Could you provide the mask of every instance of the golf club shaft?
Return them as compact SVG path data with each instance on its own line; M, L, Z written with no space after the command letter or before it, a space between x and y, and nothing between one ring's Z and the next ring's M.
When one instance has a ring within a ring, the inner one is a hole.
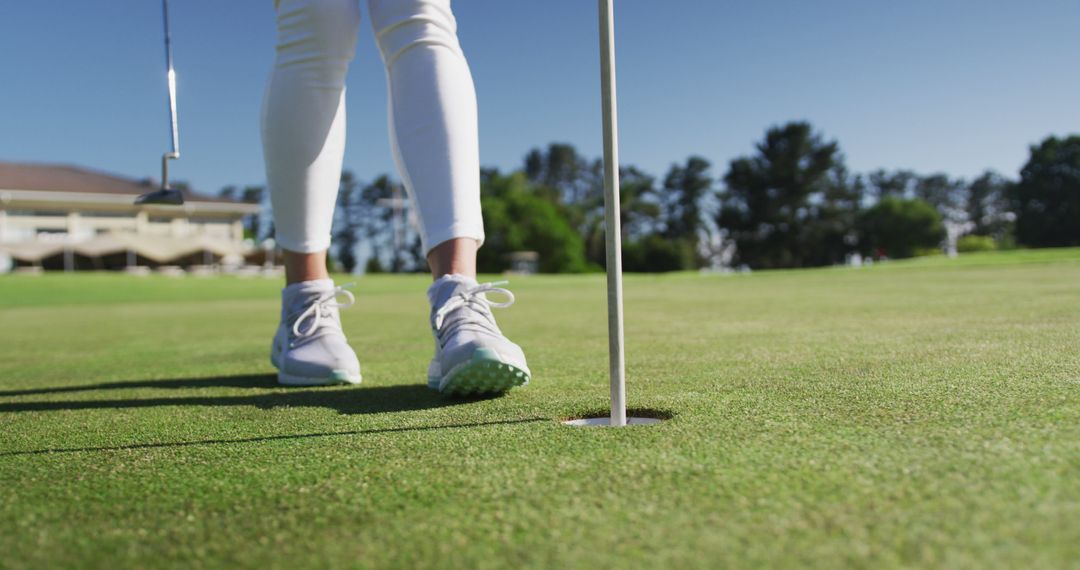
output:
M623 316L620 213L618 139L616 93L613 0L599 0L601 79L603 122L605 214L608 312L610 378L611 388L611 411L610 426L626 426Z
M179 158L179 147L177 113L176 104L176 82L172 59L171 44L171 38L169 22L169 17L168 0L162 0L166 64L168 87L168 102L170 123L171 145L171 150L172 158Z
M168 92L168 102L170 126L171 150L162 154L161 162L161 184L159 189L138 196L135 201L135 205L171 205L175 206L184 204L182 191L172 189L169 180L169 161L180 157L176 103L176 82L172 59L169 17L168 0L162 0L162 6Z

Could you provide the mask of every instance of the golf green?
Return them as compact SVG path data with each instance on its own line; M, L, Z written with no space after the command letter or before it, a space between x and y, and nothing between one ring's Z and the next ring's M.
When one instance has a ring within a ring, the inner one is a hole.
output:
M357 304L343 313L345 329L363 364L364 383L358 387L288 389L276 386L267 351L276 320L279 283L266 279L137 277L97 274L0 276L0 567L420 567L424 568L567 567L1077 567L1080 551L1080 249L1060 249L930 258L865 267L720 275L626 276L627 395L632 409L672 418L659 425L618 429L566 427L561 420L607 409L607 341L603 275L511 277L517 304L496 314L505 333L525 348L534 375L531 385L496 399L450 400L427 390L424 375L432 350L422 276L376 276L357 279Z

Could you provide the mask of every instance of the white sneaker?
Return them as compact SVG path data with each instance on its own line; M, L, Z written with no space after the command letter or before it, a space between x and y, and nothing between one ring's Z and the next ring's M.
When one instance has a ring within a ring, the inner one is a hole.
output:
M460 395L504 392L513 387L527 384L531 375L521 348L507 339L500 331L491 312L491 307L504 308L513 304L515 296L507 289L496 287L506 282L478 284L473 278L455 274L441 277L427 291L432 306L431 324L437 350L428 370L428 387L443 393ZM501 293L509 299L504 302L494 302L485 297L488 292Z
M350 306L355 302L354 296L342 287L335 287L331 279L322 279L293 284L282 290L282 307L281 320L272 344L271 362L278 370L278 382L283 385L304 386L343 384L357 384L361 382L360 365L355 352L348 344L342 329L338 309ZM343 303L337 302L338 297L344 297L348 300Z

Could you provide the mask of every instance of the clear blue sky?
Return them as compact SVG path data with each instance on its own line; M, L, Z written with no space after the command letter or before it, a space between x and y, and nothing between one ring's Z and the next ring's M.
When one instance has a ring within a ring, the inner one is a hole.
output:
M969 177L988 167L1014 177L1031 144L1050 134L1080 133L1080 3L1069 0L756 1L686 0L616 0L622 161L661 176L670 164L697 153L712 161L719 175L733 157L751 152L767 127L793 119L809 120L828 137L838 139L853 171L902 167ZM160 3L155 0L6 0L0 6L0 159L75 163L134 177L157 176L159 159L167 144ZM589 157L600 154L600 136L596 6L592 0L458 0L455 4L461 40L475 75L480 106L482 164L509 170L518 166L527 149L554 141L571 142ZM272 0L175 0L171 2L183 157L174 167L175 176L211 193L228 184L257 184L265 181L257 125L261 98L273 55ZM348 85L349 141L345 165L365 180L394 169L387 146L384 75L366 18Z

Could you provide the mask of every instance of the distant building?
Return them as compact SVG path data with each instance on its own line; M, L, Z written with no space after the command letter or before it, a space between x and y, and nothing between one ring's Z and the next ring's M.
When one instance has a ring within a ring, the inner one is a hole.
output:
M186 192L184 206L135 206L134 197L156 188L155 182L132 180L78 167L61 165L0 162L0 258L6 257L9 265L68 270L89 269L121 269L133 266L197 266L240 263L251 248L244 241L242 218L260 212L260 205Z
M534 251L514 251L505 255L510 264L510 268L506 273L512 274L529 275L537 273L539 268L539 253Z

